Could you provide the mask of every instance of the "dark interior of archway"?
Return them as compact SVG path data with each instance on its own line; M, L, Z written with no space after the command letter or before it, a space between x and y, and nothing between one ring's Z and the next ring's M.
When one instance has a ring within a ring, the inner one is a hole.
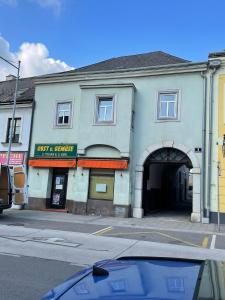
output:
M176 211L191 212L192 208L192 182L190 174L190 164L183 161L181 162L175 162L177 161L169 162L165 161L161 162L153 162L150 160L145 163L144 167L143 188L143 204L144 214L147 215L155 212L164 211Z

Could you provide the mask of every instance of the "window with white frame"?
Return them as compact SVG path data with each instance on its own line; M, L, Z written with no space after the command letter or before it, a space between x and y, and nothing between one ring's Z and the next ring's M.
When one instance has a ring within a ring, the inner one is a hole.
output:
M178 119L178 92L159 92L158 97L158 106L157 117L159 120L163 120L168 119L174 120Z
M70 102L59 102L57 103L56 114L56 125L59 126L70 126L71 122L71 115L72 103Z
M8 118L7 130L6 139L6 143L9 143L11 131L12 129L12 143L19 143L20 139L21 125L21 118L14 118L14 122L12 126L12 118Z
M113 97L109 97L108 96L104 97L97 97L97 103L96 122L98 123L112 123L114 118L114 101Z

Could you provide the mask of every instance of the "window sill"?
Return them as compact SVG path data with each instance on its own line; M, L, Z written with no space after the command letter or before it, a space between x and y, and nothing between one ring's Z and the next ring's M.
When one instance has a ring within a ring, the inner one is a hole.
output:
M169 122L180 122L180 119L159 119L155 120L156 123Z
M72 125L70 124L68 125L55 125L54 128L57 129L71 129L72 127Z
M117 124L114 122L96 122L92 125L95 126L114 126Z
M22 142L15 142L17 143L13 142L12 141L12 145L22 145ZM7 142L1 142L2 145L6 145L6 146L10 144Z

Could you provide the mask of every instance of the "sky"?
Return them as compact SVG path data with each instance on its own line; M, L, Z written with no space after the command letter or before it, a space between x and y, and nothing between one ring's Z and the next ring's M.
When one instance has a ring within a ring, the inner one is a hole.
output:
M13 62L21 61L21 76L25 77L68 70L93 63L113 57L156 51L160 50L195 62L207 60L208 53L225 49L225 0L0 0L0 55ZM10 73L14 74L16 70L0 59L0 80L4 80L6 75Z

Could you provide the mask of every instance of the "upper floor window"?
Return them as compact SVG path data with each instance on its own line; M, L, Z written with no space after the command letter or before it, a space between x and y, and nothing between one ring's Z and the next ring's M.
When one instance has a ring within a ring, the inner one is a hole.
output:
M69 126L71 123L71 115L72 103L70 102L61 102L57 103L56 121L56 125L58 126L62 126L64 125Z
M6 143L9 143L10 137L11 128L12 126L13 127L12 130L12 143L19 143L20 138L21 126L21 118L14 118L14 124L12 125L12 118L10 118L8 119L7 132L6 139Z
M114 118L114 101L113 97L98 97L97 100L97 110L96 119L97 123L112 123Z
M175 120L173 119L178 119L178 92L159 92L158 97L158 108L157 117L159 120L170 119Z

